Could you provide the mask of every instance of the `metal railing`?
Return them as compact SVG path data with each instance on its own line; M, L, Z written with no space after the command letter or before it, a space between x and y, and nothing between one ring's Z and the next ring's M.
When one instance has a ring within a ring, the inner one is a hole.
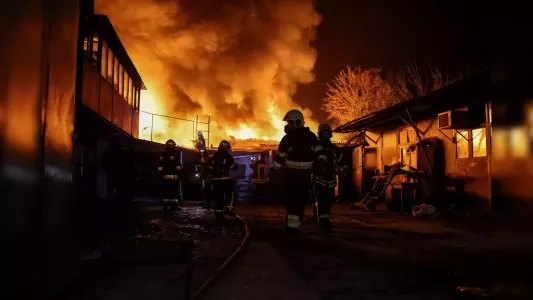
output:
M191 140L197 140L197 133L199 130L207 134L206 144L208 144L209 139L210 121L210 115L207 122L203 122L199 121L199 116L197 115L196 120L187 119L178 117L158 114L140 110L139 113L139 138L151 141L164 143L168 138L169 132L176 136L188 136L190 133ZM207 125L207 130L203 130L199 129L199 125Z

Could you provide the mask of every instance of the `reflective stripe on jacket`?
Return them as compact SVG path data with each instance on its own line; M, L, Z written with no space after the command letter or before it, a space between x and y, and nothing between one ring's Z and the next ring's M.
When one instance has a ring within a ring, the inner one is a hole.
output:
M301 170L308 170L312 168L315 157L313 149L318 144L318 140L315 134L309 130L306 126L305 128L298 129L284 136L281 140L274 158L273 164L273 168L276 169L284 168Z

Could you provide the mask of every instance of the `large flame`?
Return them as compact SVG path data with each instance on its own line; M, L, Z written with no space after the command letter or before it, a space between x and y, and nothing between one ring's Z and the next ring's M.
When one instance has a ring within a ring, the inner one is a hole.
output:
M107 14L148 88L141 96L141 110L193 120L199 115L200 121L205 122L211 115L210 144L215 144L231 135L238 139L258 139L279 140L283 135L283 114L293 108L301 109L306 119L306 124L315 130L317 125L310 110L301 108L294 104L291 98L295 92L298 84L306 84L314 80L313 70L317 54L311 43L315 36L315 30L321 19L314 6L314 0L246 0L236 1L202 0L189 1L183 0L168 1L156 0L96 0L96 13ZM167 119L156 116L152 125L152 115L140 114L140 138L162 141L171 138L185 146L190 146L194 131L193 122ZM197 130L207 130L207 125L200 125Z

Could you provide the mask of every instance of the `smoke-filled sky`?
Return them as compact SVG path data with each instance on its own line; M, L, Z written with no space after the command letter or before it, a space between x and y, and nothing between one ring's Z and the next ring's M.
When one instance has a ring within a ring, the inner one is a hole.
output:
M522 40L530 26L526 26L527 18L516 16L516 6L507 11L500 1L492 5L486 2L453 0L413 0L405 1L383 0L338 1L332 0L267 0L96 0L96 12L108 15L150 91L143 96L143 109L188 118L195 118L197 113L211 114L216 125L212 131L220 138L226 138L229 133L237 136L278 137L283 134L280 119L285 111L297 105L310 109L304 111L308 120L326 121L326 115L320 108L326 85L346 65L397 69L410 62L440 66L444 71L452 70L459 65L484 65L495 52L511 53L516 49L527 49L516 40ZM158 108L153 103L166 103ZM316 127L316 122L308 122L311 127Z
M181 117L192 118L199 114L211 114L215 126L211 132L218 138L227 138L228 134L249 136L252 129L257 137L280 138L284 132L281 119L286 111L295 107L291 99L299 84L311 83L314 79L313 70L316 58L316 50L310 45L315 36L315 29L322 19L314 7L313 0L237 0L231 1L209 0L180 0L174 1L152 0L96 0L94 12L108 15L147 86L149 95L141 104L142 109ZM311 111L305 110L309 125L313 125ZM151 101L163 102L164 106L156 107Z

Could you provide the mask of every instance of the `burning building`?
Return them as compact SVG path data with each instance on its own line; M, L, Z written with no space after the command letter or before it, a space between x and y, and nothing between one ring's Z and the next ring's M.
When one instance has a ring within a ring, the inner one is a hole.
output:
M314 80L313 70L317 54L311 43L315 36L315 29L321 19L315 9L313 0L273 1L169 1L116 0L112 1L96 0L96 12L108 15L144 79L149 91L143 93L142 111L194 120L196 114L206 121L208 114L212 120L210 145L232 136L236 139L279 140L283 135L283 115L290 109L298 107L291 99L299 84L305 84ZM194 129L194 122L157 118L152 121L152 115L141 112L139 137L146 139L153 139L160 142L170 136L182 145L191 146L190 137ZM317 126L309 109L302 109L309 125L314 130Z

